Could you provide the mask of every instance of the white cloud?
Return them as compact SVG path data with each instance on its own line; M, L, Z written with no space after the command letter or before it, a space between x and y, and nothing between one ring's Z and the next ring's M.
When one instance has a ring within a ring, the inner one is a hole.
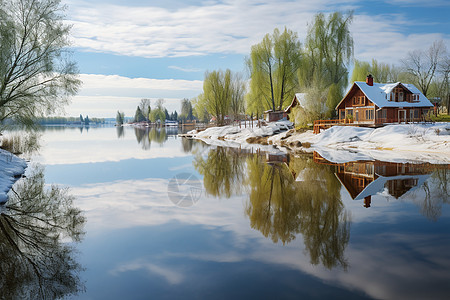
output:
M167 68L175 69L173 70L178 70L184 72L199 72L202 70L198 68L184 68L177 66L170 66Z
M81 74L80 78L83 82L82 87L77 96L73 97L72 102L66 109L66 114L70 116L87 115L94 117L115 117L117 111L119 110L124 112L126 116L133 116L137 106L142 98L151 98L153 104L156 99L161 98L165 99L165 106L169 112L180 111L180 100L184 98L191 98L196 96L201 93L203 86L203 82L198 80L155 79L141 78L131 78L115 75L103 75Z
M275 27L287 27L298 32L300 38L303 42L307 32L307 22L311 23L317 11L328 12L355 9L355 21L352 29L355 39L356 57L360 59L373 58L388 62L394 62L405 55L409 50L423 47L435 39L443 38L449 46L449 36L441 33L431 33L411 34L406 31L407 26L417 25L418 20L408 19L403 15L370 15L358 14L358 1L353 0L335 1L326 0L316 1L261 1L249 0L243 1L230 0L218 2L205 2L197 6L187 6L174 10L149 6L133 7L83 2L70 3L69 20L74 23L73 33L75 46L90 51L112 53L122 55L146 57L174 57L223 53L248 54L252 45L260 41L264 34L272 32ZM397 0L397 5L410 4L417 4L417 0ZM439 0L429 2L435 5L441 5Z
M196 90L202 89L203 82L198 80L192 80L160 79L138 78L131 78L115 75L104 75L82 74L81 73L80 78L83 82L83 91L91 89L134 89L157 90L183 91Z
M82 2L76 2L70 3L69 19L74 25L73 32L75 45L90 51L106 52L132 56L155 57L198 55L213 53L247 53L251 45L259 41L264 34L273 31L274 27L282 27L287 26L300 32L300 36L306 35L306 24L317 11L326 7L331 10L341 4L353 1L343 1L339 3L327 1L285 1L281 3L277 1L268 1L264 2L248 0L249 1L227 1L180 8L175 11L157 7L132 7Z

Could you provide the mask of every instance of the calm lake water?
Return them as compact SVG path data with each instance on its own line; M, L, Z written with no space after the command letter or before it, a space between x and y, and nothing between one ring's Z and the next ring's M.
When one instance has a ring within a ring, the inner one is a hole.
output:
M49 199L71 198L72 202L58 200L51 206L47 203L40 208L53 213L50 223L57 228L74 225L75 229L55 232L61 233L55 241L37 239L33 229L17 226L17 232L25 231L36 239L37 248L43 248L38 256L34 254L34 244L18 244L19 249L28 245L24 269L32 273L36 264L45 276L46 268L59 271L58 279L41 277L41 293L49 295L64 295L80 290L74 299L403 299L448 299L450 292L450 170L448 165L402 164L375 162L355 162L338 165L325 161L319 154L275 156L236 149L210 147L200 142L179 138L171 131L145 131L132 128L49 128L43 132L41 150L31 160L36 173L26 178L36 183L15 188L19 194L31 195L35 187L69 187L68 191L55 188ZM2 270L8 279L1 287L4 295L17 296L38 284L16 270L16 265L2 263ZM13 215L0 224L31 224ZM10 253L6 244L1 242L2 253ZM17 207L25 207L23 199ZM45 259L47 253L52 253L52 257ZM69 242L73 237L80 242Z

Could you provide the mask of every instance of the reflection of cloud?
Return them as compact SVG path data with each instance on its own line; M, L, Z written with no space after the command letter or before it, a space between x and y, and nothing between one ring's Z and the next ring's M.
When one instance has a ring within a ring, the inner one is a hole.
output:
M338 268L330 270L320 265L312 266L308 255L305 251L301 235L286 246L274 244L268 239L263 238L260 232L250 228L248 219L243 216L245 197L236 196L220 201L215 198L203 198L194 206L187 209L181 209L171 204L167 196L167 180L150 178L145 180L123 181L73 188L72 192L77 195L79 206L85 210L90 234L95 234L95 230L109 230L119 228L132 228L138 226L155 226L165 224L179 224L184 228L201 226L210 241L205 250L205 245L200 243L197 248L176 250L172 249L157 254L158 266L141 259L114 268L115 273L137 270L145 270L162 277L170 284L181 283L185 277L173 277L174 264L183 260L184 273L197 271L196 262L237 263L257 262L263 264L279 266L311 275L330 285L366 294L370 297L386 299L412 298L440 298L445 290L446 284L450 279L450 258L447 250L450 246L448 240L442 240L442 233L430 234L426 231L420 233L401 222L415 222L419 228L421 222L429 222L419 215L411 215L411 210L402 212L397 205L405 205L400 201L387 203L379 196L373 201L376 208L366 209L357 201L345 200L346 209L350 207L353 213L353 228L364 226L371 229L370 234L360 230L351 233L351 240L345 252L349 265L347 273ZM162 262L170 262L170 267ZM379 206L376 201L383 201ZM187 258L181 260L172 258Z
M112 275L117 275L121 273L132 271L145 270L150 273L157 275L165 279L168 283L173 285L181 283L184 279L184 275L183 275L178 271L174 271L167 268L157 266L157 265L141 261L127 263L120 265L111 271Z
M102 128L100 129L92 128L86 131L81 134L78 128L55 131L47 131L43 139L46 145L42 150L38 159L47 165L63 165L87 163L93 163L131 159L171 158L180 157L186 157L190 153L185 153L180 149L178 140L169 139L164 143L167 143L167 147L160 147L158 143L152 143L151 151L144 150L139 146L132 128L128 131L125 127L125 137L120 139L112 138L110 136L116 136L115 128ZM104 132L109 130L109 134Z

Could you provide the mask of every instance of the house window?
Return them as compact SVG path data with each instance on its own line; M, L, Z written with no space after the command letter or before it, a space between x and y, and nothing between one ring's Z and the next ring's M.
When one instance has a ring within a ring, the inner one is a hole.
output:
M385 109L381 109L383 110L379 110L377 113L377 118L380 119L386 119L387 117L387 110Z
M399 92L399 102L402 102L403 100L403 92Z
M394 92L391 92L389 97L389 101L393 101L394 99Z
M366 110L365 112L366 116L366 120L373 120L374 118L374 112L371 108L370 110Z
M419 100L419 94L413 94L412 97L412 102L418 102Z

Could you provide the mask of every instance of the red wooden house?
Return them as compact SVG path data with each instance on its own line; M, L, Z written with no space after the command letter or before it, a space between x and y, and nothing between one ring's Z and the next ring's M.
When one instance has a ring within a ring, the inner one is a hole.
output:
M355 82L336 108L341 123L348 123L374 125L389 123L412 122L423 121L426 114L433 108L433 104L412 84L404 84L399 82L386 84L377 83L373 83L373 78L370 74L364 82Z

